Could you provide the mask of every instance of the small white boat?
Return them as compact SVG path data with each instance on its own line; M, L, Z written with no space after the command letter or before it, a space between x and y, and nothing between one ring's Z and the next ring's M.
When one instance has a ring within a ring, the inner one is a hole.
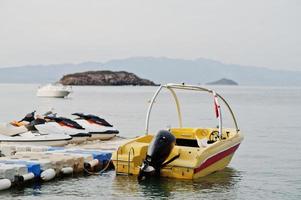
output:
M0 135L0 142L3 144L12 143L16 144L19 143L23 145L33 145L52 146L63 146L68 144L68 142L73 138L70 136L65 134L49 135L42 135L38 133L28 132L27 132L14 136L12 136Z
M69 86L65 86L61 84L57 83L55 84L48 84L44 86L39 88L37 92L37 96L40 97L49 97L60 98L64 98L68 96L72 91L72 88Z

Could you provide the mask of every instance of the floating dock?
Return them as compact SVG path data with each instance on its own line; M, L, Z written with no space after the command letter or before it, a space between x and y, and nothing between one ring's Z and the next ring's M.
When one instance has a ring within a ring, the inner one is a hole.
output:
M126 140L114 140L112 141L86 144L79 146L56 147L40 146L0 145L0 151L1 155L0 160L0 191L8 189L15 185L20 185L25 184L30 181L49 181L57 177L60 177L72 174L97 173L99 174L108 169L111 165L111 160L112 152L117 149L120 144Z

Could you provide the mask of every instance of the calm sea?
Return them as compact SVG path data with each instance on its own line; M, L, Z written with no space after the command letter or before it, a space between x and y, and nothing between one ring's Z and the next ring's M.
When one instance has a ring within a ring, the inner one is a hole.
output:
M33 185L23 188L9 190L0 193L1 199L118 199L209 199L301 199L301 103L301 88L227 87L218 87L214 89L226 98L236 114L238 124L245 137L244 141L236 153L228 168L224 170L195 181L184 181L172 179L160 179L138 184L135 177L117 176L111 171L99 176L79 177L69 178L40 185ZM41 114L52 108L61 116L69 116L74 112L81 112L97 114L114 124L120 131L120 136L131 137L144 134L145 118L147 107L156 87L73 87L74 92L68 99L36 98L36 91L39 85L5 84L0 84L0 121L9 121L22 118L26 113L36 110ZM218 121L214 118L213 99L207 94L201 94L181 92L179 94L182 106L184 126L216 126ZM177 119L174 102L170 94L164 92L156 102L151 119L151 131L155 132L164 128L177 126ZM233 126L225 109L224 109L225 125Z

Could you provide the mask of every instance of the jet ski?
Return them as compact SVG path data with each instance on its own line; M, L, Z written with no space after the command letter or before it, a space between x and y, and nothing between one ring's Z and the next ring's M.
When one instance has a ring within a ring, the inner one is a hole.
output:
M42 134L66 134L71 136L72 137L72 141L70 142L79 143L84 142L89 138L91 137L91 134L86 130L81 125L74 121L70 119L63 117L56 117L48 115L49 116L44 117L46 123L42 124L38 124L34 127Z
M79 117L74 120L75 121L83 127L92 135L90 139L108 140L116 136L119 132L118 130L113 127L114 126L105 120L106 119L101 118L98 116L90 114L76 113L71 114L73 115Z
M72 139L69 135L65 134L56 135L48 134L44 134L37 131L34 125L41 124L47 122L42 118L35 118L35 110L24 117L24 118L18 121L14 121L10 123L4 123L0 125L0 143L17 143L37 145L58 146L64 146Z
M0 126L0 134L8 136L12 136L27 132L29 130L27 126L31 121L35 119L34 117L35 113L35 111L32 112L27 114L25 117L18 121L13 121L9 123L1 123Z
M11 136L20 134L28 131L37 132L37 130L35 127L35 125L47 123L43 116L35 116L35 111L32 112L27 114L25 117L18 121L13 121L9 123L2 123L0 126L0 134L8 135Z
M72 141L70 142L80 143L85 141L92 135L83 130L85 129L75 122L67 118L59 117L57 117L57 114L53 112L53 109L52 109L41 116L36 116L35 118L35 114L36 110L28 114L22 119L17 123L23 123L27 130L32 132L37 133L44 135L55 135L53 134L59 135L66 134L72 137Z

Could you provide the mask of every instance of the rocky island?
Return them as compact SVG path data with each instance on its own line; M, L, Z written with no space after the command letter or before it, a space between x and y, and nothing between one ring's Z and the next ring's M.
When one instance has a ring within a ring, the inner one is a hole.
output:
M206 85L238 85L238 83L230 79L228 79L224 78L213 82L206 83Z
M143 79L132 73L131 73L124 71L110 71L106 70L104 71L90 71L84 72L65 75L60 79L60 83L64 85L92 85L107 86L111 85L115 86L128 85L149 86L153 86L158 85L153 82L149 80L145 79Z

